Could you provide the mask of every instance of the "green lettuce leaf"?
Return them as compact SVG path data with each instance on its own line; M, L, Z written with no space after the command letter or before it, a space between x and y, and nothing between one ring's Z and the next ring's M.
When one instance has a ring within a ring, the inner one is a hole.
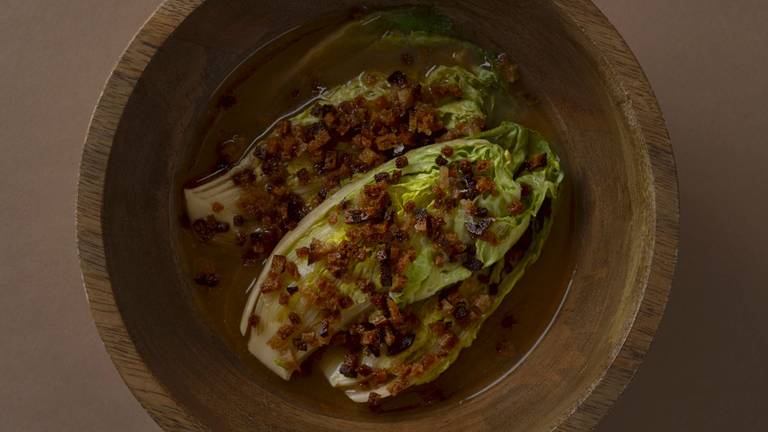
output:
M492 141L505 150L503 158L505 170L494 164L496 185L510 191L512 196L518 196L523 186L530 190L525 211L515 216L498 217L493 225L502 241L497 245L477 244L478 258L491 264L463 279L457 289L464 298L489 300L479 319L466 326L441 312L440 296L432 295L412 305L420 321L413 343L408 349L393 356L374 356L367 353L360 361L373 369L403 370L404 366L417 365L428 356L436 359L422 373L412 376L395 374L390 381L374 387L366 386L362 378L350 379L340 373L340 353L322 360L322 368L331 385L343 389L350 398L357 402L366 402L372 391L385 398L405 388L434 380L452 364L463 349L471 345L483 323L498 307L527 269L538 257L549 232L552 221L550 212L541 211L547 199L550 207L556 203L558 188L564 177L558 160L545 140L537 133L512 123L505 123L498 128L479 134L482 139ZM518 262L511 267L501 259L512 244L517 243L527 230L530 234L530 241ZM439 321L455 330L456 344L446 351L440 347L440 334L435 332L433 325ZM531 170L521 170L521 165L533 155L547 154L546 166ZM478 198L480 203L491 211L504 205L504 194ZM490 283L480 283L480 276L490 279ZM491 285L497 285L495 296L490 291Z
M349 279L335 279L323 261L310 262L300 256L300 251L312 246L313 241L321 240L324 244L334 246L342 241L352 226L339 220L339 204L351 202L381 173L394 171L396 161L389 161L339 190L304 218L295 229L287 234L275 248L260 276L251 290L241 323L241 329L244 334L248 332L250 315L257 314L263 324L251 333L250 350L267 365L274 364L277 358L282 365L291 364L293 368L280 367L282 377L288 376L312 350L299 352L290 349L279 352L269 346L268 342L286 321L291 313L299 314L304 331L318 331L321 324L320 310L301 296L293 296L288 304L280 304L278 292L261 293L275 256L280 256L297 264L299 274L296 278L300 292L305 293L317 289L322 279L333 280L337 290L354 301L354 312L344 316L341 325L328 331L339 330L358 314L368 308L368 297L354 281L357 277L372 280L378 292L387 292L381 281L381 271L373 256L355 265ZM490 211L488 216L496 220L495 224L521 228L502 230L507 237L492 246L480 238L472 238L467 234L464 222L467 217L460 206L444 216L447 229L474 246L483 267L489 267L501 258L522 233L534 208L517 217L506 216L506 205L520 200L521 188L513 180L507 149L484 139L460 139L417 149L406 154L409 164L403 168L400 182L389 187L393 208L398 217L405 215L406 202L413 201L418 207L430 210L435 206L436 197L433 186L439 181L440 169L436 162L444 147L449 146L454 150L450 160L490 161L490 176L509 180L491 199L491 194L479 195L475 200L493 200L499 212ZM418 254L405 270L406 281L401 291L389 295L400 305L416 303L432 296L446 286L467 279L473 273L458 262L446 262L440 267L433 264L437 253L425 234L413 233L408 240ZM503 129L520 129L518 125L508 124Z

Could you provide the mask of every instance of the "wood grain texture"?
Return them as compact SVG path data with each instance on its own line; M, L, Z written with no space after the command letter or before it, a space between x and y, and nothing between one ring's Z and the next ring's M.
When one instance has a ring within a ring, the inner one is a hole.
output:
M381 430L381 422L347 413L312 409L319 401L308 401L283 389L276 380L245 369L196 320L183 292L189 281L183 281L174 254L174 206L178 204L175 186L191 135L208 98L228 72L261 43L302 22L350 8L355 1L311 3L296 1L168 1L161 6L135 37L115 69L94 112L81 163L77 212L77 231L84 282L97 328L122 377L148 412L165 430ZM489 390L469 402L386 419L388 425L415 430L591 430L622 391L644 357L663 313L676 261L678 210L675 165L663 118L643 72L628 47L600 12L588 0L522 1L441 2L439 6L481 43L498 46L514 54L554 117L562 119L557 141L580 198L580 243L584 245L567 303L546 338L523 365ZM378 0L373 6L392 3Z
M154 53L183 19L202 2L199 1L173 1L161 5L135 36L108 79L91 119L91 123L84 147L79 176L76 218L78 245L82 274L87 296L98 331L121 376L142 405L164 430L207 430L193 417L188 415L173 399L149 370L137 352L120 315L112 290L106 266L101 223L101 215L105 174L114 135L124 108L135 84Z

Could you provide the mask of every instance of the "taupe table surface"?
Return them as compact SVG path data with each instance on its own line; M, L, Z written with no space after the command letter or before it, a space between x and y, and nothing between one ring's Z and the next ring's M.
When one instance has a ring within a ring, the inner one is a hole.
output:
M665 114L676 153L681 194L681 245L679 266L666 315L644 365L619 401L597 430L601 431L768 431L765 389L768 385L768 312L768 229L765 225L768 193L768 110L765 102L768 98L768 3L764 0L601 0L596 1L628 41L648 74ZM2 1L0 21L0 180L0 394L0 431L159 431L119 378L96 334L81 285L74 243L74 201L78 162L88 120L103 83L130 38L160 1L81 0L66 2L31 0L23 2Z

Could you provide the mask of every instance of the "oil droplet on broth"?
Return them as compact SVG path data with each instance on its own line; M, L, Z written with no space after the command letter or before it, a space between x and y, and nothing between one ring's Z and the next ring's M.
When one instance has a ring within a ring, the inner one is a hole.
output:
M330 24L325 23L292 31L256 52L230 75L212 101L200 140L200 150L192 162L188 177L194 178L209 172L216 163L216 148L219 143L236 135L246 144L255 139L280 117L295 111L317 95L318 89L331 87L348 81L363 71L380 71L386 74L398 69L412 76L422 76L436 65L459 65L469 67L483 63L484 59L461 43L443 43L428 50L417 47L386 49L371 43L381 37L382 29L372 23L367 26ZM541 257L526 273L494 314L486 321L472 346L462 351L457 361L433 383L415 387L394 398L385 399L384 412L399 412L423 405L459 401L472 396L509 372L534 346L553 319L564 296L573 268L573 191L566 177L554 215L555 221ZM214 289L194 285L196 305L206 323L241 360L259 373L272 374L247 351L247 339L240 334L239 323L247 297L246 290L260 272L262 265L246 266L241 265L241 248L235 245L201 245L188 230L181 229L182 247L189 267L193 272L197 261L213 262L221 279ZM557 147L557 128L541 107L523 100L524 89L517 83L507 92L500 91L495 94L494 111L488 116L492 126L502 119L511 120L540 131ZM330 409L353 410L367 416L366 405L353 403L340 391L329 387L321 373L313 372L299 376L284 384L287 392L302 394L302 399L313 402L307 408L321 412Z

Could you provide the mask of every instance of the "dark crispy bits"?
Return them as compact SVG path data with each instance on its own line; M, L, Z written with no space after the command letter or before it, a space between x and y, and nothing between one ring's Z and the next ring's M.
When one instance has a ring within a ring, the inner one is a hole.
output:
M303 200L299 195L291 193L286 197L287 205L287 217L289 221L296 223L302 219L309 211ZM290 227L291 229L294 227Z
M366 148L358 154L358 159L366 165L368 166L372 166L382 159L382 158L379 154L368 148Z
M408 201L404 203L404 210L407 212L413 212L416 206L415 202L411 201Z
M474 211L471 215L478 217L488 217L489 213L488 209L484 207L479 206L475 206Z
M390 181L390 174L387 172L380 172L382 173L378 173L374 176L374 180L378 183L382 182L387 183L391 182Z
M375 329L371 330L365 331L361 333L361 344L366 345L378 345L380 340L379 337L379 331Z
M478 172L482 173L487 171L491 168L492 164L493 163L489 160L481 160L476 163L476 168Z
M381 248L376 251L375 256L376 260L381 263L382 262L388 261L390 257L390 249L387 244L385 246Z
M388 295L374 292L370 294L370 301L378 310L383 311L385 316L389 318L389 313L387 301Z
M471 175L472 173L472 162L468 159L463 159L459 161L459 168L460 172L466 175Z
M365 364L362 364L357 368L357 372L359 376L366 377L370 376L373 372L373 369L369 366Z
M319 104L314 105L310 112L313 116L321 118L327 113L331 112L333 110L333 106L331 105L325 104L321 104L317 103Z
M431 227L430 225L431 219L426 209L419 209L414 212L415 218L414 226L414 230L418 232L429 233Z
M452 315L459 323L465 323L469 317L470 311L467 305L463 300L454 307Z
M439 100L443 99L447 97L460 98L462 97L463 93L461 89L457 84L453 83L447 84L437 84L430 86L429 90L431 94L434 99Z
M483 262L476 258L474 254L468 254L462 264L464 267L472 271L480 271L483 267Z
M322 259L329 253L334 249L330 246L317 239L312 239L309 246L308 255L308 264L312 264Z
M328 189L324 187L323 187L318 191L317 196L319 198L321 202L322 201L326 199L328 194Z
M238 227L243 225L245 221L242 215L235 215L233 218L233 224Z
M367 404L369 408L372 412L381 412L381 397L378 393L374 392L370 392L368 397Z
M368 208L369 209L355 209L345 210L344 217L345 223L350 224L358 224L369 220L376 214L376 210Z
M219 276L215 273L211 272L201 272L196 275L194 279L195 283L199 285L209 287L209 288L217 286L219 284L220 280Z
M358 375L357 368L359 364L359 356L354 353L347 353L341 366L339 372L346 377L351 378L356 378Z
M287 260L285 256L279 255L274 255L272 259L271 267L269 272L278 275L284 273Z
M388 181L391 184L397 184L400 180L402 176L402 171L398 170L393 170L390 177Z
M252 169L245 169L233 174L232 179L235 185L240 186L251 184L257 179Z
M291 122L288 120L282 120L277 124L276 128L276 132L281 136L287 136L291 131Z
M395 301L391 297L386 297L386 303L390 318L392 323L397 325L403 321L402 315Z
M474 236L478 237L482 236L491 225L493 223L493 219L488 217L468 217L465 221L465 227L468 232Z
M284 292L279 294L278 303L281 305L286 305L289 303L290 299L290 295L287 293Z
M228 231L230 228L228 223L219 221L217 221L211 214L205 218L198 219L193 222L192 227L193 231L200 241L204 243L208 242L218 233L222 233Z
M394 343L388 346L387 351L387 355L391 356L396 355L408 349L413 343L415 339L415 335L411 334L405 335L396 335Z
M310 175L309 171L305 168L301 168L296 174L297 178L298 178L299 184L304 185L308 184L310 180Z
M389 291L396 292L400 292L403 288L408 279L404 275L404 274L408 266L412 263L416 256L416 252L412 249L408 249L401 254L398 259L393 269L394 273L397 275L392 287Z
M409 131L416 132L429 136L444 129L442 122L440 121L439 114L433 106L417 102L415 110L411 112L409 119Z
M405 242L409 237L409 236L406 230L402 229L394 229L393 232L393 236L395 240L401 242Z
M323 338L328 337L329 333L329 325L330 327L329 320L325 319L321 321L320 325L320 329L318 333L319 336Z
M387 81L391 84L400 87L404 87L408 82L408 78L403 72L399 71L395 71L388 76Z
M218 213L222 211L224 208L224 207L221 203L217 202L213 202L215 203L212 203L212 210L214 213Z
M495 194L496 190L496 186L494 181L489 177L485 176L481 176L477 178L476 187L477 192L481 194L490 193Z
M214 228L217 233L223 233L229 231L230 227L229 223L218 221L216 221L213 217L209 216L207 219L209 224L213 223Z
M257 228L250 235L250 240L253 246L253 251L257 253L267 253L272 250L277 242L276 233L269 229Z
M354 304L354 302L351 297L345 295L340 298L339 299L339 307L342 309L346 309L350 307Z
M282 288L282 284L280 280L280 276L276 274L270 273L262 285L261 292L266 293L280 291Z
M295 337L294 339L293 337L293 344L297 351L307 351L308 347L307 342L303 340L303 339L299 337Z
M442 147L441 151L442 155L446 157L450 157L453 156L454 152L454 150L451 146L445 145L447 146Z
M392 287L393 283L393 279L392 268L388 259L384 261L380 262L380 282L382 287L387 288Z
M323 168L324 171L330 171L336 169L338 165L338 152L332 150L326 152L324 157Z
M379 203L383 204L387 201L385 197L387 185L383 183L375 183L375 184L364 185L364 193L366 198L369 198L364 202L372 204L374 203L379 204ZM381 202L377 199L382 199Z
M408 160L406 156L400 156L395 159L395 166L400 169L405 168L408 164Z
M254 314L253 313L250 317L249 315L248 323L250 327L256 327L259 323L260 321L260 317L258 315Z
M301 323L301 319L299 315L295 312L291 312L288 316L290 322L295 325L299 325Z
M448 161L446 158L441 155L438 155L435 160L435 164L438 166L443 166L447 165Z
M384 151L395 148L399 144L399 140L395 134L387 134L379 136L375 139L375 144L378 151ZM392 124L396 120L392 119L388 123Z
M285 267L285 273L296 279L300 276L298 269L298 267L293 261L287 260Z
M317 125L319 126L307 146L307 150L311 153L317 153L321 151L321 149L331 142L331 136L327 129L321 125Z
M298 286L294 285L289 285L286 289L286 290L289 295L291 295L295 294L299 290Z

